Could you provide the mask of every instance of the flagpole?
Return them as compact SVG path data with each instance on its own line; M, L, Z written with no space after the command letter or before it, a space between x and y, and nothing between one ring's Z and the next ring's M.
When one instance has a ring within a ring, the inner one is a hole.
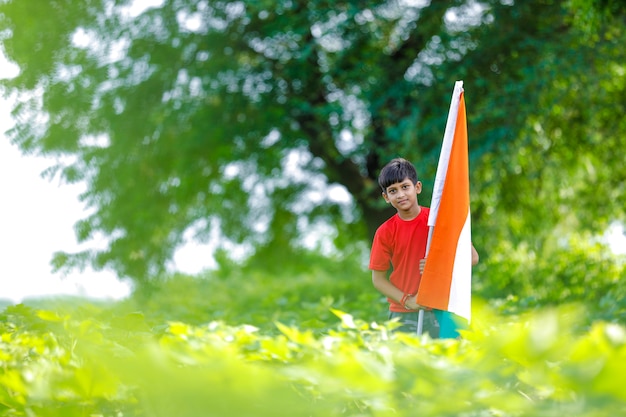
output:
M423 332L423 326L424 314L424 310L420 308L418 311L418 315L417 334L419 336L421 336Z
M424 309L420 308L418 311L417 336L421 336L423 332ZM433 232L434 227L433 226L429 226L425 255L425 259L427 257L430 249L431 240Z

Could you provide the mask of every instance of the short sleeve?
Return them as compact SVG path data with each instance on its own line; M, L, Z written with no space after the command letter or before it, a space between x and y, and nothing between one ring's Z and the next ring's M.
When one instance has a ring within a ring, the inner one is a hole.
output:
M369 269L371 270L386 271L390 269L391 265L391 249L389 245L388 239L385 239L386 234L384 228L382 227L376 231L373 241L370 256Z

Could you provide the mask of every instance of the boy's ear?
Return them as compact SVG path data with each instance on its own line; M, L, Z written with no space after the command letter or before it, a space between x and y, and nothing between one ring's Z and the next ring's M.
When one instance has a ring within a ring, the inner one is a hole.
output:
M416 190L416 194L420 194L422 190L422 185L421 181L417 181L415 185Z
M384 192L382 192L382 196L387 203L391 203L390 202L386 193Z

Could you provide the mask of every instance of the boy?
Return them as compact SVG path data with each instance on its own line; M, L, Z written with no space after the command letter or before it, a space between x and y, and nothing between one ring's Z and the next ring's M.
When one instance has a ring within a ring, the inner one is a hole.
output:
M418 311L421 307L417 304L415 299L425 262L425 256L428 233L428 222L429 208L420 206L417 197L422 192L422 184L418 180L416 170L410 162L402 158L395 158L383 168L378 178L383 198L395 208L397 213L381 225L376 231L372 246L369 267L372 271L372 281L375 288L388 298L390 311L389 319L399 317L401 326L398 330L417 333ZM434 312L429 309L424 309L423 332L428 334L433 338L439 338L439 324ZM478 262L478 255L472 245L472 266ZM390 266L393 270L387 279Z

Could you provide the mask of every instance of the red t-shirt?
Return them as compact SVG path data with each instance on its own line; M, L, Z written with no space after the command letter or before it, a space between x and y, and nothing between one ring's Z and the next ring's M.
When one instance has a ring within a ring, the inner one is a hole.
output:
M421 211L415 219L408 221L403 220L396 214L381 225L376 231L372 246L369 266L370 270L386 271L393 267L389 281L405 293L416 294L419 287L421 276L419 269L419 261L425 257L428 232L428 222L429 208L421 207ZM408 311L389 298L390 304L390 310L402 312Z

